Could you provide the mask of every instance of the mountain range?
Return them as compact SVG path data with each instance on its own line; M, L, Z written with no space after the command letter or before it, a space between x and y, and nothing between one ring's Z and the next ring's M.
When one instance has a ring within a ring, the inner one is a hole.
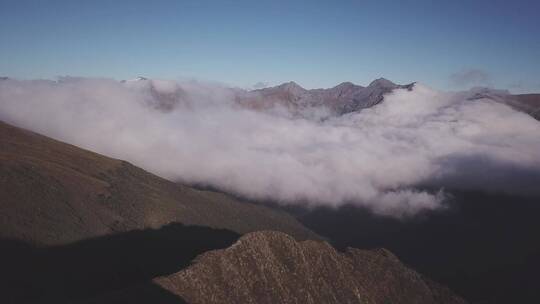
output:
M376 105L383 100L384 94L389 93L398 88L412 89L414 83L406 85L398 85L384 78L373 80L367 87L356 85L350 82L345 82L331 88L325 89L316 89L308 90L303 88L294 82L285 83L277 86L245 92L237 97L240 103L253 108L266 108L278 105L297 112L306 108L319 107L324 107L328 109L332 115L340 115L353 112Z
M280 107L296 115L301 115L311 109L324 109L328 113L322 113L323 116L338 116L359 111L373 106L383 101L384 95L392 92L397 89L413 90L415 82L409 84L401 85L384 78L378 78L365 87L349 82L343 82L331 88L305 89L293 81L287 82L276 86L252 90L230 89L230 94L236 103L247 108L258 110L266 110ZM130 80L121 80L126 84L132 86L147 87L150 92L152 99L151 103L157 108L166 111L170 111L180 103L188 103L192 101L186 91L178 83L149 79L143 76ZM484 88L472 88L473 98L486 98L509 105L518 110L529 114L535 118L540 120L540 94L511 94L507 91Z

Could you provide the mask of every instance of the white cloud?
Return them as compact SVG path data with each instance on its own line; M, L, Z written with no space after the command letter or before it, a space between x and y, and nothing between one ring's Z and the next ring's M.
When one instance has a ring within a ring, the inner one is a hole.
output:
M438 190L445 186L470 187L486 190L521 191L522 184L508 181L529 171L528 180L537 178L540 166L540 123L527 115L516 111L505 105L485 99L469 100L470 92L454 93L440 92L418 84L413 91L399 90L386 96L383 103L361 112L327 119L323 121L281 114L277 111L255 111L239 107L234 101L234 91L217 85L197 82L158 82L154 88L169 97L176 87L181 93L172 95L179 100L165 111L155 104L160 102L149 88L151 82L121 83L112 80L72 78L58 82L20 81L9 80L0 82L0 119L97 152L126 160L164 177L190 183L207 184L254 199L269 199L282 203L301 203L337 206L348 203L365 206L377 213L398 216L411 215L422 210L440 208L446 195ZM418 185L436 190L430 192L419 190ZM501 170L509 174L497 174Z

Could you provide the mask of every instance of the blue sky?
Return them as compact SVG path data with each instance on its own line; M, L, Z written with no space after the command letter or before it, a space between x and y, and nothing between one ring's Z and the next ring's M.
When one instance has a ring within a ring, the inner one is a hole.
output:
M139 76L173 79L191 77L245 87L261 82L272 84L293 80L308 88L329 87L344 81L366 84L376 77L384 77L400 83L419 81L441 89L457 89L475 85L486 85L521 92L540 92L540 1L314 1L150 1L54 1L0 0L0 74L16 78L52 78L63 75L101 77L124 79Z

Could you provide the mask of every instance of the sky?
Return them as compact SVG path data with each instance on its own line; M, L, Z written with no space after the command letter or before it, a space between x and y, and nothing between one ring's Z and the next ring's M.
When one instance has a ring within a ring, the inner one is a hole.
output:
M0 0L0 75L21 79L52 78L60 76L102 77L127 80L139 76L164 79L181 79L192 78L246 88L258 84L273 85L292 80L307 88L331 87L345 80L364 85L376 78L384 77L398 83L420 82L443 90L458 90L476 86L488 86L517 92L540 92L540 1L465 1L226 1L149 1L55 1Z

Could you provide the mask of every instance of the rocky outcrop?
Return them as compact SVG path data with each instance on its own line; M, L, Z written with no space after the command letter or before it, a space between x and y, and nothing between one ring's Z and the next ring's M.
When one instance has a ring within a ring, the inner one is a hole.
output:
M284 233L268 231L248 233L227 249L211 251L199 256L191 267L172 275L155 279L154 283L184 299L189 303L365 303L466 303L462 299L455 295L451 291L432 282L404 265L391 253L385 249L371 250L348 249L345 253L338 252L326 242L316 241L307 241L299 242Z

